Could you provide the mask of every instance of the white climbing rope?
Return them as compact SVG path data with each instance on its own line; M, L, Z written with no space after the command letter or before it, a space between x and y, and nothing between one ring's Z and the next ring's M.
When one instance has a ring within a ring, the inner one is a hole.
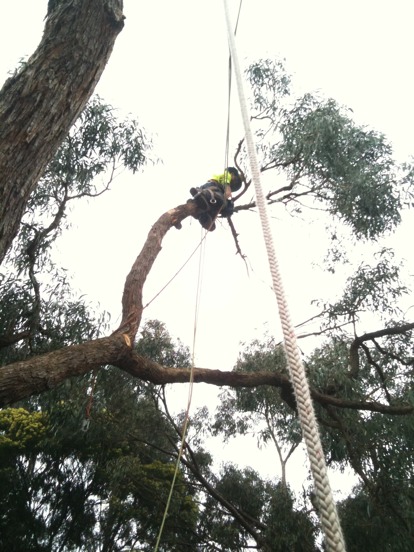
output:
M302 431L309 456L319 510L320 521L325 537L328 552L345 552L345 545L337 511L330 486L316 418L310 393L309 386L299 350L293 325L290 316L270 229L266 203L261 184L260 173L253 137L236 47L230 19L228 1L224 0L224 5L229 45L238 92L245 134L246 145L256 197L256 201L260 217L274 289L280 316L290 377L294 390Z

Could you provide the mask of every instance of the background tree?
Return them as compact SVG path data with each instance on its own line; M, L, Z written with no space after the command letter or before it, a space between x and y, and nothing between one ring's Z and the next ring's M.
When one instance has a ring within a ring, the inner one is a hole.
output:
M107 367L94 374L67 381L58 389L34 398L17 408L3 409L0 414L1 441L0 476L4 492L0 504L0 541L2 548L12 550L123 550L127 547L152 551L159 530L174 469L174 460L169 452L171 441L176 442L178 438L157 407L157 390L114 368ZM162 550L195 550L195 526L198 510L193 489L180 473L165 528ZM178 343L176 347L161 323L149 322L137 347L148 350L165 355L168 349L170 365L189 364L188 351Z
M228 389L221 393L221 404L216 413L214 428L214 433L222 435L227 440L231 437L250 434L256 437L259 445L265 445L271 442L275 447L281 470L281 486L287 486L286 466L289 459L303 438L296 414L296 403L292 387L288 381L279 390L273 387L265 386L257 388L253 393L250 389L244 388L232 390ZM235 371L244 373L271 372L277 372L287 375L286 359L281 345L276 344L274 338L270 338L265 342L258 342L257 340L245 347L236 364Z
M0 478L4 492L0 505L0 543L5 548L15 551L25 547L29 550L124 550L126 546L141 550L153 550L163 513L178 451L182 421L181 415L170 417L165 389L143 383L111 366L93 374L69 380L57 389L26 401L15 408L3 409L0 414ZM204 448L207 413L205 409L192 417L191 429L162 540L162 550L243 550L248 546L265 550L284 549L288 545L295 550L315 550L316 527L307 514L296 509L286 483L280 485L264 480L252 469L239 470L234 464L224 465L216 474L211 457ZM180 342L174 343L163 325L157 321L148 321L142 331L136 349L158 360L168 358L170 366L189 365L189 352ZM293 532L286 533L287 519Z

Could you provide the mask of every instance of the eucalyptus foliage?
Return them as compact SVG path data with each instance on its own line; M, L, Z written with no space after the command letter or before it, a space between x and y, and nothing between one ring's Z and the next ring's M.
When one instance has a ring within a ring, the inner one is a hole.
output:
M101 334L107 326L108 316L99 312L71 289L69 276L66 270L56 265L52 255L53 247L62 230L70 226L69 214L71 205L78 200L97 196L107 191L121 171L127 169L135 172L148 162L151 143L144 130L135 119L128 118L121 120L117 118L115 109L95 96L83 111L61 146L29 199L19 232L3 266L0 276L0 333L3 344L10 347L0 349L0 358L4 364L87 339L91 339Z
M292 205L294 210L300 210L303 205L317 205L350 227L356 237L373 239L394 228L400 221L401 193L410 173L394 160L391 147L383 134L357 124L353 119L351 111L341 106L333 99L324 99L315 94L307 93L300 97L295 97L292 92L291 80L281 61L266 59L253 63L246 72L252 89L252 118L255 125L263 172L275 168L286 183L282 188L271 187L266 195L271 203L279 202Z

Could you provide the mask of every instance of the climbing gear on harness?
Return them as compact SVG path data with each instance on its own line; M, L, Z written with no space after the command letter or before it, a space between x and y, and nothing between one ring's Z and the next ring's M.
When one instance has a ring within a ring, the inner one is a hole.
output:
M193 199L188 202L194 201L199 209L204 213L194 215L200 222L201 225L208 230L214 230L215 226L214 221L218 216L226 218L230 217L234 211L234 203L230 198L231 191L237 191L243 185L239 174L236 168L232 167L227 167L223 174L214 176L205 184L199 187L193 187L189 189Z
M193 197L194 198L187 201L190 202L194 201L198 207L202 212L195 215L194 216L200 223L203 228L209 231L214 231L216 227L214 220L217 216L230 216L223 213L227 212L232 213L232 209L229 211L222 187L217 182L214 185L197 188L191 188L190 192Z
M215 225L212 225L213 220L218 216L225 217L232 216L234 209L234 204L230 199L226 199L223 186L216 182L210 182L198 188L191 188L190 192L193 197L194 198L187 201L189 202L194 201L199 209L204 212L195 216L200 222L203 227L211 230L215 228Z

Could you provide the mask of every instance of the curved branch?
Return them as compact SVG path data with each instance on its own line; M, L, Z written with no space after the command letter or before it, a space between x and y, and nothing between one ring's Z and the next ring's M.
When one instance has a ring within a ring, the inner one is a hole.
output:
M355 341L356 341L360 344L368 340L371 340L389 335L396 335L401 334L414 329L414 323L408 323L402 325L375 331L364 334L361 336L356 337Z
M163 214L153 226L150 231L142 249L132 266L125 283L122 300L122 320L120 326L114 333L125 333L134 341L141 320L143 308L142 298L143 294L143 287L155 260L162 248L162 241L166 234L172 227L181 228L181 221L187 217L196 213L198 209L194 201L188 203L174 208Z
M389 335L397 335L402 334L414 329L414 323L407 323L399 326L395 326L391 328L386 328L372 332L367 333L360 336L356 336L350 347L350 353L349 357L350 367L350 377L357 378L359 373L359 349L363 343L372 340L375 344L375 339Z

